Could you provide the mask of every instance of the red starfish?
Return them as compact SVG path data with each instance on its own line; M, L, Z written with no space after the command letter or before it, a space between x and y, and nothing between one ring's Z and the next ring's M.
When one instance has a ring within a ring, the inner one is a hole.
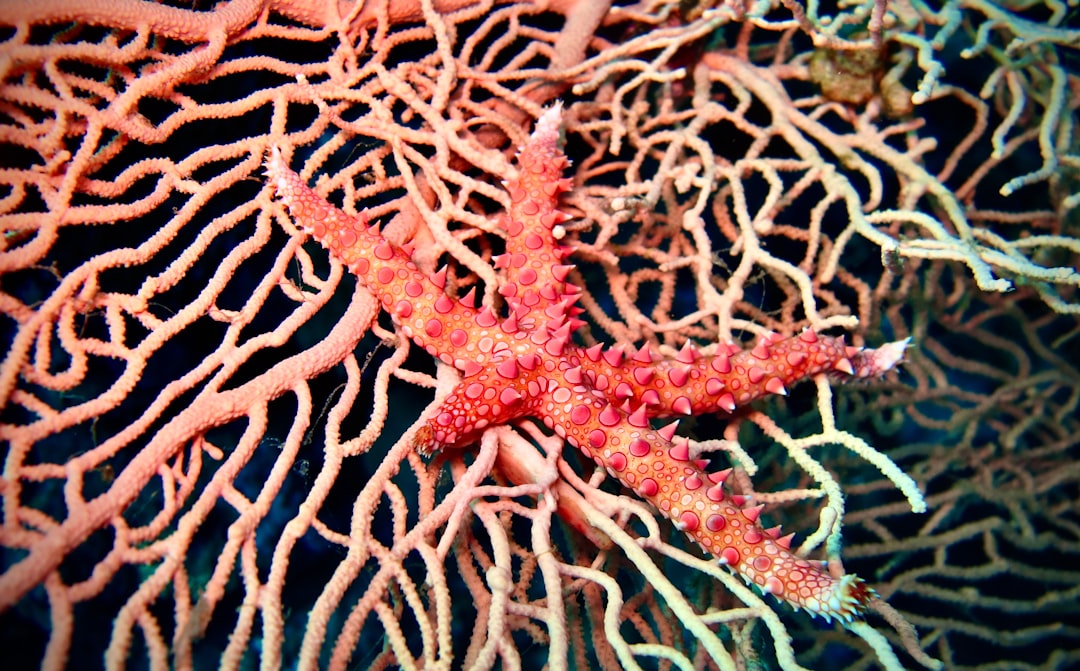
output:
M676 421L654 430L650 418L732 411L768 393L784 394L788 385L821 372L843 377L874 377L893 367L902 358L906 340L874 350L846 347L842 338L822 337L809 330L788 339L772 333L749 351L725 344L706 357L688 343L673 360L659 357L647 346L630 355L619 348L582 348L571 343L571 334L581 323L575 303L581 290L565 280L571 267L562 263L571 251L558 244L567 215L558 210L558 196L572 187L562 174L568 162L558 145L561 108L557 105L541 115L533 134L518 154L519 176L506 184L512 205L501 221L506 233L506 253L495 259L508 309L505 318L487 306L475 307L472 293L457 301L444 294L445 269L430 277L410 262L411 249L392 247L364 217L348 216L314 193L285 165L276 147L267 162L269 177L297 223L341 260L379 299L403 333L435 357L461 371L462 380L419 433L418 447L426 451L471 443L485 427L534 416L652 504L718 560L761 589L817 614L849 620L873 597L873 591L856 575L832 576L821 563L798 558L789 551L791 537L757 525L761 506L742 508L743 498L725 494L722 486L729 471L706 472L706 461L690 459L688 443L675 437Z

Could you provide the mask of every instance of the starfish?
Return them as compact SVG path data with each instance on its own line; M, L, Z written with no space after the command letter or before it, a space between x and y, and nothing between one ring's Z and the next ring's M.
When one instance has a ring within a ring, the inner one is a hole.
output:
M275 146L266 163L270 181L300 228L320 242L375 294L402 334L439 360L461 372L461 380L417 434L416 447L425 452L472 443L485 428L531 417L540 421L660 511L707 552L761 590L815 614L847 621L862 612L874 593L857 575L833 576L822 562L803 559L790 552L791 535L781 537L778 529L764 529L758 522L762 506L745 507L745 498L725 492L723 485L730 470L708 472L707 461L693 458L687 440L676 436L677 421L653 428L652 419L711 413L730 413L767 394L785 394L788 386L819 373L846 379L877 377L901 361L907 340L874 349L847 347L843 338L820 335L809 329L790 337L764 335L751 350L720 343L707 354L689 342L673 357L662 357L647 345L631 353L619 347L582 347L571 342L572 333L584 323L575 304L582 290L566 280L573 266L563 263L573 250L559 244L568 215L558 209L559 196L572 187L562 171L570 164L559 147L560 105L554 105L540 117L531 136L517 154L518 176L504 183L511 205L501 217L506 252L494 259L506 311L475 305L474 291L458 301L445 294L446 268L430 276L411 262L411 248L391 245L365 217L346 214L316 194L288 167Z

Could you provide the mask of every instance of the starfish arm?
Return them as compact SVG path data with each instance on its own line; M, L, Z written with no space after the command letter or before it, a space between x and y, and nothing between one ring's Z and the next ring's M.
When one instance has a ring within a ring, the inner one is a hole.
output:
M665 515L701 547L746 580L794 606L822 616L847 621L860 612L875 594L860 578L850 575L835 577L827 572L823 563L802 559L789 552L790 537L780 538L778 529L763 529L758 523L761 506L743 508L743 497L727 494L722 487L730 470L710 473L703 470L704 461L690 459L687 442L674 437L674 424L653 430L643 412L625 413L594 392L587 384L575 384L576 375L557 370L546 377L546 391L537 409L544 423Z
M509 302L527 307L556 303L568 297L577 295L577 288L565 288L564 281L570 266L561 263L572 251L557 244L556 227L571 217L558 209L558 196L571 189L572 181L562 176L569 162L560 147L561 104L556 103L540 116L533 132L517 154L518 176L503 183L510 198L510 207L499 220L506 233L506 253L495 258L495 267L503 271L500 292Z
M277 147L273 147L266 166L270 180L298 226L329 250L331 255L341 261L376 296L406 337L410 338L430 354L470 375L477 373L485 363L509 348L514 342L510 335L517 327L510 328L489 309L477 309L447 296L440 285L417 268L404 250L393 246L373 226L369 227L365 216L355 217L340 210L314 192L284 162Z
M703 356L689 345L674 359L660 359L646 347L629 357L598 350L583 358L582 364L592 381L600 380L599 388L608 390L612 403L622 403L628 399L635 403L645 403L649 417L667 417L722 412L729 413L769 394L786 394L788 388L800 381L820 373L827 373L842 379L877 377L900 362L907 341L892 343L876 350L847 347L842 337L819 336L812 329L787 339L774 333L761 338L754 348L745 350L721 344L719 353Z
M419 434L413 445L425 455L447 447L464 445L474 441L486 427L502 425L529 413L529 405L526 401L527 394L534 385L525 366L539 361L539 357L526 355L519 357L506 357L498 364L462 381L447 396L426 422L426 429Z
M849 356L855 371L854 377L865 378L875 378L894 368L902 361L905 350L910 345L911 337L899 341L895 341L875 349L860 349L853 352L849 351Z

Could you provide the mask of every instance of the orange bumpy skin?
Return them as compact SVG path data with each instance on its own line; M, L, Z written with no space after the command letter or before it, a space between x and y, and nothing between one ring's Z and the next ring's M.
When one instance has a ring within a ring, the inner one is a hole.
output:
M662 512L710 554L760 589L816 614L845 621L858 614L874 593L858 576L833 577L821 562L798 558L789 551L791 537L758 525L761 506L744 508L742 497L726 494L722 486L729 471L707 472L705 460L691 460L687 441L675 437L676 422L653 429L652 418L721 412L728 413L767 394L786 394L786 386L822 372L841 378L877 377L901 360L907 340L873 350L847 347L842 338L823 337L809 330L788 339L772 333L747 351L730 344L707 356L689 344L672 359L661 358L647 346L636 352L598 346L583 349L570 340L581 323L576 302L582 291L567 280L569 250L559 245L559 225L569 217L558 209L559 195L572 187L562 172L570 164L559 147L560 107L556 105L542 114L531 137L518 154L519 175L505 184L512 205L501 219L506 232L506 253L494 259L507 309L504 317L486 306L476 308L471 294L457 301L444 294L445 270L428 277L410 261L410 250L391 246L367 220L343 213L313 192L285 165L276 147L266 163L269 179L300 228L323 244L378 297L403 333L436 358L460 370L463 378L419 433L418 448L425 451L466 444L487 427L534 416Z

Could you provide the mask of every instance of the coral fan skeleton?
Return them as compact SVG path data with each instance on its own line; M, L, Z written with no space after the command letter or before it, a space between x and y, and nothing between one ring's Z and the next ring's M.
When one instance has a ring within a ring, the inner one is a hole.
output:
M446 269L429 277L411 261L411 249L392 246L364 216L349 216L315 194L289 169L275 146L267 163L269 177L297 223L341 260L377 297L404 334L441 361L461 371L461 381L419 432L414 445L423 452L469 444L486 428L524 417L535 417L671 519L700 546L747 581L795 606L825 617L850 621L874 595L858 576L831 574L823 563L797 557L789 551L791 537L758 525L761 506L745 507L743 497L725 493L723 486L729 470L709 472L707 460L694 458L687 441L676 436L677 421L653 429L650 419L710 413L729 413L767 394L786 394L788 385L824 373L843 379L877 377L901 360L907 340L872 349L858 349L809 329L788 339L777 334L764 335L751 350L721 343L707 355L688 342L673 359L662 358L647 345L633 353L597 345L586 349L572 344L571 335L582 324L575 303L582 290L567 281L569 248L558 245L566 215L558 209L559 195L571 188L562 171L569 163L559 147L560 105L542 114L532 135L518 154L519 175L505 184L513 205L500 221L506 232L506 252L495 259L500 275L499 293L507 303L506 317L487 305L477 308L472 293L457 301L445 294Z

